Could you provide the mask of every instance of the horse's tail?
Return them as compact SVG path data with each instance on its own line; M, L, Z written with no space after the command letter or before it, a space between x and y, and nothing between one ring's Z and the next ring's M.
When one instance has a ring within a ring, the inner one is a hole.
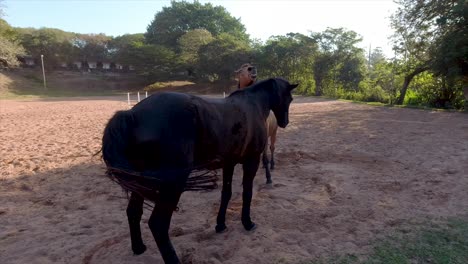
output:
M118 183L124 190L138 193L147 199L155 201L154 195L161 188L161 184L166 184L178 178L171 176L185 174L191 174L186 181L184 186L180 186L185 190L206 190L216 188L217 175L211 174L204 170L200 171L195 168L183 168L171 170L154 170L138 171L129 163L128 156L134 154L132 151L132 129L135 123L135 120L131 111L118 111L109 121L105 128L102 140L102 155L107 167L107 176L112 180Z
M132 112L131 111L117 111L114 115L108 122L104 130L102 141L102 157L107 167L106 174L111 180L117 183L126 191L136 192L147 199L155 201L154 193L159 189L159 179L152 174L153 178L145 177L133 167L129 161L129 155L131 152L132 137L131 132L135 122Z
M109 121L105 128L102 140L102 155L105 162L108 167L114 168L118 168L124 170L132 170L132 169L125 154L128 152L128 145L131 138L130 132L132 127L134 123L134 119L131 111L117 111L114 115Z

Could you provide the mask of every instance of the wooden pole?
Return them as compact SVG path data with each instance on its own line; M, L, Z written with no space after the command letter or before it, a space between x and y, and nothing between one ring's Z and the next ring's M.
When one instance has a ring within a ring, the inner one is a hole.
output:
M43 79L44 89L47 91L46 79L45 74L44 62L43 57L45 56L41 54L41 61L42 67Z

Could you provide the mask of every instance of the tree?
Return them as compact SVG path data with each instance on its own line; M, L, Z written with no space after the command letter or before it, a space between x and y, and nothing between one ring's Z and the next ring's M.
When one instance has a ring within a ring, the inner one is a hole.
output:
M377 67L377 65L378 65L386 61L386 58L381 47L378 47L373 49L370 55L369 62L370 68L369 70L371 71Z
M127 61L132 60L133 55L131 51L133 51L133 46L142 46L144 43L144 36L142 32L137 34L127 34L110 39L107 45L108 52L110 57L112 61L123 63L127 63Z
M17 32L4 20L2 18L4 15L2 0L0 0L0 68L9 67L15 67L19 65L18 57L25 55L24 49L18 41Z
M60 65L61 63L68 62L74 54L73 50L72 41L75 36L75 33L66 32L58 29L48 28L35 29L29 28L17 28L18 36L19 41L25 49L27 54L39 59L42 54L47 59L46 67L55 67Z
M364 66L365 64L363 56L359 56L358 54L350 54L344 58L337 72L337 80L345 90L350 91L358 91L359 87L359 83L364 79L364 70L365 72Z
M324 88L327 86L326 83L330 78L330 74L334 65L333 66L332 59L332 54L324 52L320 52L316 57L313 64L313 75L315 83L315 95L318 96L322 96L324 92Z
M285 36L275 36L270 38L263 47L259 48L259 52L256 56L260 69L261 76L281 76L293 82L297 82L301 83L301 91L303 92L312 89L313 84L310 80L312 73L312 65L315 54L317 50L317 45L310 37L297 33L290 33Z
M460 107L464 104L463 89L468 89L468 1L454 1L454 3L440 16L436 22L441 29L440 37L437 38L430 52L432 59L430 65L432 72L437 76L442 78L442 82L439 102L448 101L456 107Z
M467 40L467 25L468 3L464 0L451 0L447 1L427 0L416 1L408 0L401 0L397 2L400 6L397 11L392 17L392 27L396 30L396 34L393 36L395 49L403 58L405 62L405 79L397 103L402 104L404 100L408 87L412 79L417 75L425 71L429 70L441 77L447 79L452 87L447 87L445 81L442 89L453 89L447 93L454 93L453 84L457 78L464 76L463 69L467 64L466 46Z
M197 1L191 3L183 1L181 2L172 1L170 7L163 7L162 11L156 13L155 17L148 27L145 36L147 42L151 44L162 45L169 48L177 47L177 40L183 35L189 31L197 29L205 29L215 37L225 33L232 35L235 39L247 41L248 39L244 25L237 19L231 16L224 7L218 6L214 6L210 3L202 4Z
M323 33L312 33L311 38L318 44L319 51L313 64L314 78L316 86L316 90L315 95L320 96L327 92L333 93L340 87L349 90L357 90L359 82L364 78L364 51L356 46L362 39L353 31L349 31L342 28L327 28Z
M156 81L164 81L169 80L174 77L177 71L180 67L180 63L174 51L163 46L157 45L146 44L142 42L134 42L127 48L126 52L129 56L121 57L121 62L135 67L136 73L144 78L148 84Z
M202 46L206 45L211 42L214 38L210 32L204 29L196 29L187 32L178 39L179 48L180 52L180 58L184 66L187 70L189 76L193 76L196 75L195 70L199 62L199 51Z
M197 71L200 73L200 77L212 81L224 80L226 81L231 80L234 75L234 71L236 66L252 60L251 50L247 42L236 39L234 36L225 33L221 34L209 43L201 47L198 54L199 58L199 62Z
M17 35L13 28L4 20L0 18L0 68L7 67L15 67L19 65L18 56L26 55L24 49L17 40ZM0 10L1 12L1 5Z
M110 56L109 52L108 45L111 39L111 37L104 35L106 34L78 34L73 41L73 45L78 48L79 58L83 61L91 61L89 60L102 61L109 60Z

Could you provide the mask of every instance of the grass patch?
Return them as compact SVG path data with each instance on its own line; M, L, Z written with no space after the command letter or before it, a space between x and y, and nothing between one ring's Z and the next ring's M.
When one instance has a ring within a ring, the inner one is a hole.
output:
M189 86L194 85L195 83L187 81L171 81L169 82L156 82L152 84L145 87L144 90L145 91L157 91L162 89L165 88L167 89L174 88Z
M389 104L378 102L367 102L354 100L342 99L337 99L329 97L325 97L323 98L338 100L338 101L349 102L357 104L361 104L373 106L388 107L402 108L415 109L444 112L466 112L465 110L461 109L462 110L453 109L435 108L426 106L410 105L399 105Z
M382 264L411 264L415 263L420 264L464 264L468 263L468 219L454 219L448 220L442 223L431 223L413 227L409 233L396 233L383 239L376 241L373 249L368 255L360 257L353 255L333 256L307 262L301 262L300 264Z

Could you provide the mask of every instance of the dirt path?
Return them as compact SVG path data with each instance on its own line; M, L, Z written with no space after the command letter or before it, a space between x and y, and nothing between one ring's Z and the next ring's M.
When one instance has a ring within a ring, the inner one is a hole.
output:
M253 233L244 232L240 220L241 198L241 173L238 167L234 179L233 195L227 215L228 232L219 235L214 232L215 221L221 190L205 193L186 193L182 196L179 212L174 214L171 232L174 244L181 258L188 263L291 263L331 254L364 253L370 248L373 239L391 230L405 231L411 223L425 219L466 214L468 203L468 120L467 114L378 107L312 98L299 97L293 102L289 128L280 131L277 149L277 169L273 173L273 187L265 186L264 172L260 170L256 177L252 216L258 227ZM126 202L120 188L103 176L103 166L100 160L91 156L100 149L100 140L105 123L114 111L127 108L126 103L110 98L76 100L22 101L0 101L0 258L2 263L163 263L147 225L143 225L143 238L149 250L136 258L131 251L125 212ZM149 218L149 211L144 212L144 223Z

